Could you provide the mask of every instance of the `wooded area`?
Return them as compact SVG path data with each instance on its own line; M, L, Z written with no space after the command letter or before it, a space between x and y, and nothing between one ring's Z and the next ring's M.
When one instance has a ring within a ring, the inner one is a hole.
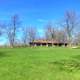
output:
M20 20L20 16L16 15L14 15L11 17L11 21L8 23L7 24L4 22L0 24L0 35L4 37L6 37L8 45L12 47L17 46L24 46L29 45L30 42L34 42L36 40L42 40L40 39L48 40L50 41L55 40L59 42L65 42L69 44L67 45L79 45L80 43L80 28L79 30L80 24L79 17L75 11L66 11L64 15L64 18L62 19L61 20L59 23L56 23L57 27L57 29L54 23L53 25L53 22L49 21L50 22L44 23L47 25L43 26L44 28L43 27L44 36L42 37L39 36L38 33L39 30L35 27L31 25L29 26L23 26Z

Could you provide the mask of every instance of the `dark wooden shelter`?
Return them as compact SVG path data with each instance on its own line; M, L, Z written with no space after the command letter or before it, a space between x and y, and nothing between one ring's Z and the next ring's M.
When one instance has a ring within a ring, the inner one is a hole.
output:
M65 48L68 44L69 43L65 42L54 40L49 41L51 40L36 40L34 41L29 43L30 46L65 46Z

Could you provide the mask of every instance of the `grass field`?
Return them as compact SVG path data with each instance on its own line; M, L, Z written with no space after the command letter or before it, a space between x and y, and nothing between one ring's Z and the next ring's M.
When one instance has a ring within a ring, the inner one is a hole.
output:
M0 80L80 80L80 49L63 48L54 48L48 47L50 48L44 47L38 47L34 48L16 48L12 49L6 48L1 48L0 51Z

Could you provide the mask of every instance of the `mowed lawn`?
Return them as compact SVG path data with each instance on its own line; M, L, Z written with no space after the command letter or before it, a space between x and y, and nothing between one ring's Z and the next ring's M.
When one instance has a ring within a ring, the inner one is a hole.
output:
M44 47L37 47L33 48L15 48L11 49L7 48L1 48L0 51L0 80L80 80L80 49L63 48L58 48L48 47L50 48Z

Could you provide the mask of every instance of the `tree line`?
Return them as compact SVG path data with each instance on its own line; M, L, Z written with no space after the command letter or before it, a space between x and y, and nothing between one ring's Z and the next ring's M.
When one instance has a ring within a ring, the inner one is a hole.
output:
M66 11L64 17L64 18L60 23L56 23L60 26L60 30L58 27L56 29L55 27L51 22L47 23L46 24L46 25L43 31L44 31L45 36L43 38L46 40L56 40L64 42L69 42L67 43L71 46L72 45L79 45L80 43L80 29L79 31L80 24L79 17L76 13L75 11ZM7 37L6 38L8 42L7 42L9 46L13 47L17 45L21 45L26 46L29 42L33 42L33 41L38 39L39 38L39 34L37 37L36 35L38 34L38 30L32 26L27 27L29 26L24 27L24 26L22 27L20 20L18 15L13 15L11 18L11 19L10 23L8 23L0 24L0 35L6 35L3 37ZM18 36L19 35L21 36Z

